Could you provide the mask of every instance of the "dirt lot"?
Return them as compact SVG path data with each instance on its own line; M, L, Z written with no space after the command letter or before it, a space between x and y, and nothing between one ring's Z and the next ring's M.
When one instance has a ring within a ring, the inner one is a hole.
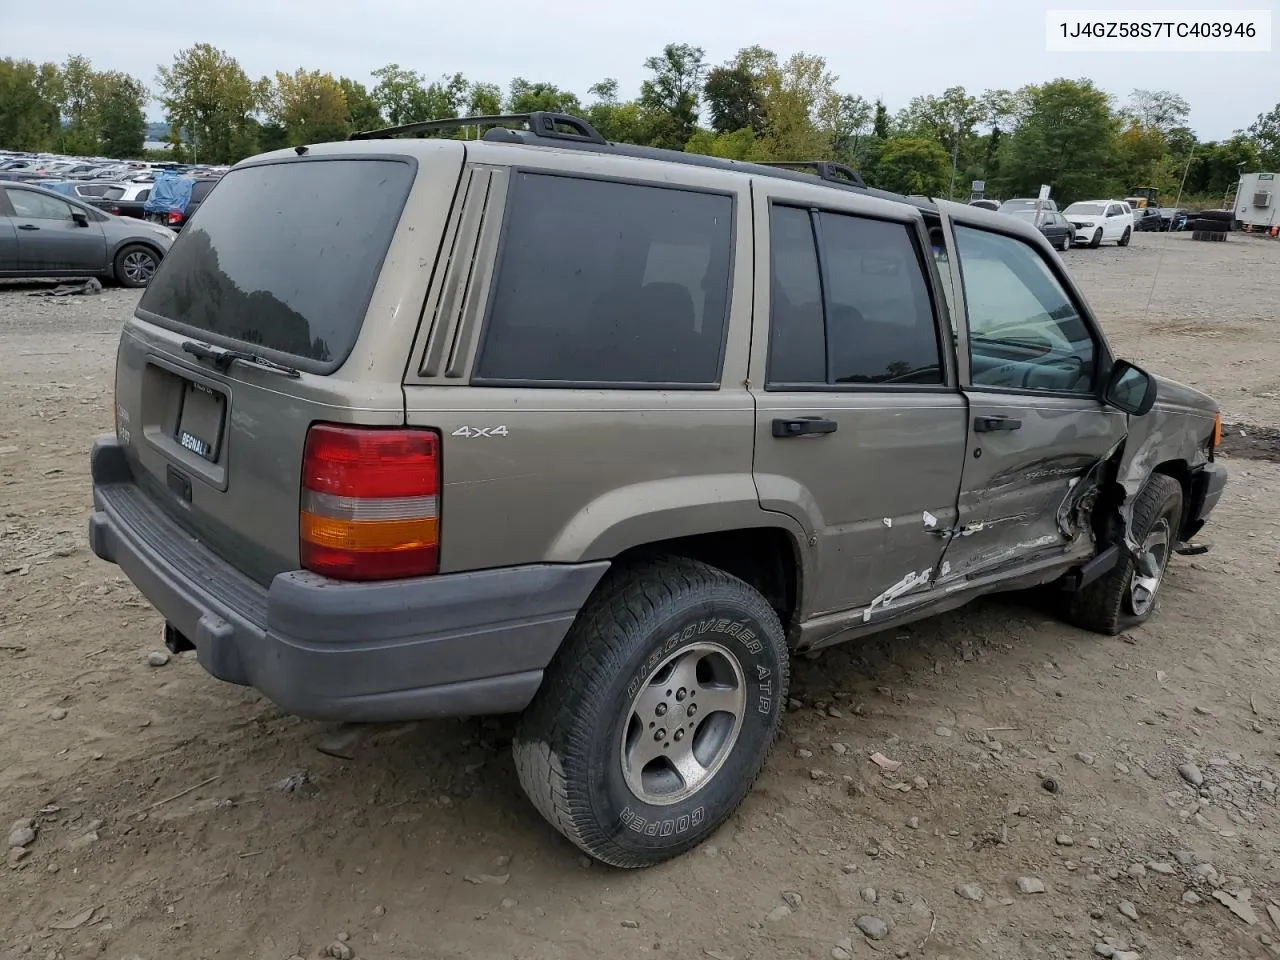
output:
M316 749L330 728L284 716L254 692L215 682L187 655L153 668L146 655L160 648L161 620L118 573L86 550L87 452L94 435L109 430L114 340L137 295L112 289L96 299L29 297L30 288L0 290L0 829L31 817L38 837L0 869L0 958L313 958L341 935L356 958L908 957L999 960L1103 956L1192 959L1280 956L1280 685L1276 431L1280 407L1280 244L1234 236L1226 245L1138 234L1132 247L1066 253L1120 352L1218 395L1233 426L1229 460L1233 478L1207 537L1212 553L1174 559L1161 610L1146 628L1109 640L1065 627L1020 601L994 600L798 664L782 741L756 791L709 845L675 863L637 874L588 866L522 799L501 722L439 722L382 730L343 760ZM884 940L866 939L856 923L873 916L890 927ZM891 777L867 761L876 749L903 764Z

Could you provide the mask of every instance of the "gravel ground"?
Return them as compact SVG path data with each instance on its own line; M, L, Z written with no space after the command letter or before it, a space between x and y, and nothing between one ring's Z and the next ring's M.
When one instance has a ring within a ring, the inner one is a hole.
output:
M636 874L591 867L524 802L513 773L505 721L432 722L380 729L355 747L335 746L340 730L283 715L254 692L212 681L190 656L159 657L161 621L124 578L86 550L87 452L93 436L109 430L115 340L138 295L111 288L94 298L31 297L34 286L0 288L0 778L0 824L11 846L0 869L0 958L313 958L328 953L359 958L791 958L894 957L1006 960L1091 957L1213 960L1280 956L1280 708L1277 567L1280 389L1280 244L1234 236L1224 245L1140 233L1131 246L1066 253L1120 353L1217 395L1225 406L1232 480L1205 538L1215 548L1205 556L1174 559L1159 613L1144 627L1111 639L1065 627L1020 599L995 599L797 664L782 741L754 794L709 844L677 862ZM903 764L889 776L867 761L878 750Z

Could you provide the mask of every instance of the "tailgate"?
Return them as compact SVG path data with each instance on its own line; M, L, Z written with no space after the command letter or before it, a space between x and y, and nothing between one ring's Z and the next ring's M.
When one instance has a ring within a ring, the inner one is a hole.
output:
M244 573L266 585L276 573L299 568L298 534L301 466L308 427L318 421L380 425L403 424L402 374L418 311L399 316L388 305L423 299L428 271L384 268L434 258L440 234L424 228L396 233L406 203L432 205L442 185L415 186L415 164L384 159L322 158L251 165L231 171L174 244L124 330L117 359L116 390L117 431L136 482L180 524ZM209 355L228 350L254 353L290 368L291 372L243 361L215 362ZM463 150L459 145L452 172L456 184Z

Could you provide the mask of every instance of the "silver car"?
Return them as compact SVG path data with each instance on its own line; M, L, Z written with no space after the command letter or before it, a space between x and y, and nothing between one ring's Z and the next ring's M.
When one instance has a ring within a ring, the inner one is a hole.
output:
M112 216L81 201L27 184L0 180L0 277L72 277L95 276L111 279L127 287L145 287L176 237L174 230L135 219Z

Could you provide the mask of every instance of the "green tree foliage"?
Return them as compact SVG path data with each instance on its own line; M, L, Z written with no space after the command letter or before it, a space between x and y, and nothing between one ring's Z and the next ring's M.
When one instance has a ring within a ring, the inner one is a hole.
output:
M1121 111L1122 117L1132 120L1139 128L1152 129L1167 133L1178 127L1185 125L1190 113L1190 106L1183 97L1170 91L1160 90L1136 89L1131 93L1127 106Z
M712 69L708 72L703 88L703 94L711 121L710 127L715 133L724 134L747 129L758 135L764 132L766 117L763 97L765 72L777 66L776 56L762 47L755 46L742 49L732 61Z
M508 97L508 108L511 113L524 113L541 111L582 114L581 104L576 94L545 82L532 82L518 77L511 81Z
M96 74L93 86L98 139L98 153L115 158L129 158L138 156L143 151L147 128L144 109L149 99L148 91L139 80L123 72L109 71Z
M59 130L61 91L60 74L55 64L36 65L31 60L0 59L0 144L17 150L38 151L51 147Z
M379 104L364 84L345 77L340 77L338 83L347 107L347 128L349 133L377 129L385 125Z
M653 74L641 84L639 107L648 114L651 140L655 145L680 150L687 143L696 128L701 92L706 71L704 48L689 45L672 43L665 46L661 54L647 58L644 67Z
M1112 170L1113 148L1118 122L1111 106L1110 97L1087 80L1059 79L1019 91L1023 100L1020 121L1002 146L1001 171L998 187L1005 196L1034 196L1040 184L1050 184L1059 202L1109 195L1114 192Z
M827 158L831 152L831 132L823 129L819 112L833 94L836 77L827 70L825 58L797 52L783 64L769 66L763 70L764 103L767 120L763 139L764 151L773 159L809 160Z
M497 84L476 82L470 85L467 97L467 115L472 116L493 116L502 113L502 90Z
M371 72L378 82L373 89L372 97L392 126L429 119L427 92L422 76L415 71L404 69L394 62Z
M292 146L345 139L348 131L349 110L341 84L329 74L300 68L292 74L276 72L267 107L267 115L274 124L284 128L286 136L286 145Z
M1249 135L1258 146L1259 161L1266 170L1274 172L1280 169L1280 103L1268 113L1259 115L1248 131Z
M200 43L177 53L169 67L159 66L157 78L161 102L173 132L172 137L176 145L187 144L192 156L199 162L232 163L256 151L256 123L253 116L267 99L269 91L265 81L252 82L235 58L210 44Z
M928 196L941 196L946 193L951 169L950 158L944 148L936 141L921 137L893 137L884 142L878 158L875 175L876 186L895 192Z

